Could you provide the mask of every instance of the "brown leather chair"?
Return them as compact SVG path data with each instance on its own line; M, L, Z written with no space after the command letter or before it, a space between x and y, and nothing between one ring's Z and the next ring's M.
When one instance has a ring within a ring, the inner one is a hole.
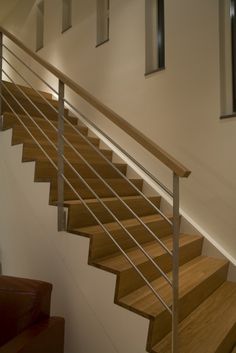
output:
M57 317L50 317L50 302L52 285L48 283L34 280L10 277L4 276L0 276L0 353L63 353L64 349L64 319Z

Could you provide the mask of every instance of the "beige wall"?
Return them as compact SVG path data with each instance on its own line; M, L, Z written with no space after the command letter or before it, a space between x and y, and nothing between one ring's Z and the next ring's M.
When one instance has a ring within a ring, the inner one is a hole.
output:
M192 174L188 180L183 180L181 184L181 205L184 211L222 247L236 260L236 165L235 161L236 141L236 120L220 121L219 117L221 112L220 101L219 37L218 2L214 0L166 0L166 70L145 78L145 21L143 0L111 0L111 23L110 42L96 49L96 33L95 0L73 1L72 29L61 35L61 0L45 0L45 48L38 53L55 65L83 86L182 162L192 170ZM146 167L164 181L170 183L170 173L122 133L110 125L105 118L96 115L81 103L82 109L95 121L136 157ZM13 32L32 48L35 48L35 10L34 1L25 0L25 7L20 0L18 6L4 22L4 26Z
M0 209L0 261L2 268L2 273L6 275L38 279L48 281L53 284L52 302L52 315L63 316L66 322L65 353L145 353L145 349L148 330L148 320L114 304L115 282L115 275L87 265L89 246L89 239L63 232L57 233L56 220L57 211L55 207L48 206L49 190L49 183L34 183L34 163L21 163L22 157L22 146L11 146L11 131L1 132L0 145L0 192L1 196Z

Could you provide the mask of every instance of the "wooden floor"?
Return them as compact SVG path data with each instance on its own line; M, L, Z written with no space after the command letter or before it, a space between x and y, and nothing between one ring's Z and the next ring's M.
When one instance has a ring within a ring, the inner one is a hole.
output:
M68 210L67 232L90 238L90 247L88 257L88 264L114 274L117 278L114 302L127 310L144 317L150 322L147 340L147 351L154 353L171 353L171 318L168 312L156 298L126 258L121 254L111 238L120 246L168 304L172 305L172 293L169 285L154 265L156 264L172 279L172 263L169 255L158 242L148 233L147 226L171 252L173 245L172 227L154 208L161 207L162 201L160 195L153 195L145 199L139 194L143 187L143 180L138 178L127 181L124 177L128 166L124 163L113 163L113 151L99 148L100 139L88 135L88 128L78 123L76 118L70 117L66 109L66 115L72 125L65 124L65 136L79 153L80 157L69 147L65 146L65 155L73 166L74 170L65 164L65 176L87 206L82 203L68 185L65 186L65 206ZM179 353L231 353L236 343L236 284L227 281L228 261L202 255L203 238L199 235L181 233L179 245L180 251L180 294L179 298L180 310L179 337L180 348ZM55 207L57 203L57 172L7 105L4 103L3 130L12 128L12 145L23 144L22 162L35 161L35 182L50 182L49 203ZM9 88L33 118L33 122L7 93L3 92L20 118L50 157L56 164L57 156L55 149L42 132L46 134L55 145L57 143L56 122L57 117L39 97L28 88L22 88L34 102L37 107L50 119L51 124L45 121L35 109L15 88L8 84ZM43 93L45 98L57 108L58 104L49 93ZM96 170L97 175L85 164L84 159ZM152 260L151 262L140 248L140 244ZM102 226L90 214L87 207L92 211ZM142 224L135 218L133 213L140 217ZM132 240L127 235L127 231L131 234ZM102 200L102 204L98 201L97 196ZM104 229L109 230L109 237ZM41 133L35 123L42 129ZM95 147L99 149L100 154L96 151ZM172 216L167 214L170 221ZM121 222L122 228L116 221ZM122 200L117 199L118 194ZM75 171L79 173L79 178Z

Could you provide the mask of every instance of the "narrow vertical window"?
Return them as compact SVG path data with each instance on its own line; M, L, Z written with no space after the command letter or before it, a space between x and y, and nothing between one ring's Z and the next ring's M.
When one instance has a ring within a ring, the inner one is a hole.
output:
M165 34L164 11L164 0L145 0L145 6L146 38L146 75L151 73L165 68Z
M236 112L236 0L231 0L230 7L231 27L231 35L232 55L232 80L233 98L233 112Z
M66 31L70 28L71 28L72 24L72 0L62 0L62 33Z
M97 0L97 46L98 46L108 41L109 39L109 19L110 1L108 0Z
M220 30L220 63L221 85L221 116L226 117L236 113L236 0L219 0Z
M43 48L44 44L44 1L42 0L38 2L37 7L37 24L36 31L36 49L37 51Z

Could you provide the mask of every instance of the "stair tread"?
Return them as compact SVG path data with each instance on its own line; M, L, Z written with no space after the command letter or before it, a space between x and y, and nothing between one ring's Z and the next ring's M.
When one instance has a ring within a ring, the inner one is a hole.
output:
M21 88L25 92L27 92L27 95L34 96L39 96L37 92L34 91L31 87L25 86L24 86L17 84L17 86ZM12 91L18 91L14 84L8 81L3 81L4 85L6 85L9 90ZM52 100L52 94L50 93L39 90L36 90L42 95L45 97L47 97L48 100Z
M179 270L179 300L183 297L206 278L210 276L218 270L228 264L227 260L201 256L200 256L182 265ZM144 316L150 318L155 318L157 315L166 310L162 304L157 299L147 286L143 286L119 300L120 304L126 307L130 308ZM167 305L171 306L172 302L172 291L170 286L164 278L160 277L151 282L152 285L158 293L163 298ZM167 274L171 279L171 272Z
M104 178L102 179L108 183L114 183L125 184L128 182L124 179L120 178ZM103 184L103 183L104 182L96 177L92 178L82 178L84 179L89 182L95 183L93 182L99 182ZM143 181L142 179L128 179L133 183L139 183ZM76 182L81 180L77 177L73 178L67 178L72 182ZM56 178L52 180L55 181L57 181L57 178ZM90 199L91 201L91 198Z
M218 349L229 332L236 323L236 283L229 282L225 282L195 310L179 324L179 345L180 343L179 351L182 353L203 353L213 353L218 352ZM169 333L164 339L153 347L152 351L156 353L171 353L171 336Z
M96 150L91 147L87 145L83 145L79 143L71 143L73 146L74 147L78 149L79 148L81 152L93 153L94 154L98 153L97 150ZM25 140L25 141L21 143L24 144L24 147L30 149L32 149L39 148L36 143L32 140L28 139L30 140ZM49 141L44 141L40 142L38 141L42 147L47 147L52 150L57 152L53 146ZM104 154L111 155L112 153L112 151L111 150L103 149L98 148L99 152L103 153ZM65 141L65 145L64 148L66 148L75 153L71 147ZM56 145L56 142L53 142L54 145ZM105 163L108 163L105 161L104 159Z
M104 232L101 226L100 225L96 225L96 226L85 227L76 229L73 229L73 231L80 233L90 234L94 234ZM163 219L163 217L157 214L153 215L151 215L140 217L145 223L151 222L155 222ZM121 223L127 228L140 225L139 221L134 218L129 218L131 219L122 220ZM108 231L112 231L119 230L120 228L119 224L116 223L118 222L113 222L109 223L106 223L105 226Z
M31 94L26 94L24 91L25 95L21 92L21 88L19 89L18 89L14 86L15 88L13 93L15 97L15 94L19 95L21 100L28 102L29 102L29 99L35 104L39 103L49 107L54 111L53 108L50 107L50 103L54 108L58 109L59 101L51 98L48 98L44 97L45 99L39 96L41 95ZM8 91L4 89L4 87L3 86L4 92L6 95L10 95ZM67 107L66 109L65 107L65 111L68 111ZM17 98L18 100L20 99L18 98Z
M96 161L98 162L94 161L89 163L92 165L98 165L100 168L103 164L105 168L106 167L108 166L107 162L104 161L103 163ZM53 167L50 162L51 161L46 160L42 160L42 161L37 162L47 167L47 166L53 168ZM127 165L123 163L118 163L112 162L113 165L119 168L126 168ZM85 163L79 160L74 163L73 164L74 167L81 165L85 165L83 164Z
M33 117L31 118L37 122L40 122L45 121L45 123L48 123L48 127L43 127L43 131L46 132L51 132L52 130L52 128L55 133L57 133L57 131L50 125L53 124L56 128L59 122L51 120L49 124L44 118L34 117ZM72 124L75 129L84 130L84 131L88 131L88 129L87 127L83 125L78 123L77 125ZM13 125L16 130L24 131L28 132L27 131L23 125L15 124L17 125ZM40 132L40 131L36 125L34 126L30 126L29 129L33 131L36 131ZM73 134L79 135L78 134L75 130L66 134L74 135ZM21 117L29 119L26 115L18 115ZM70 126L70 124L66 122L65 121L65 126ZM6 113L4 113L4 116L8 114Z
M103 267L107 267L112 269L116 271L123 271L128 269L132 267L126 258L121 253L116 253L116 254L96 260L95 263ZM149 242L142 244L143 249L154 259L159 257L167 253L164 248L155 240ZM136 246L125 251L137 266L138 265L149 261L140 249ZM185 245L198 239L202 238L201 236L197 235L180 234L180 247ZM162 238L161 240L166 247L172 252L173 245L173 235L169 235Z
M37 116L36 116L33 114L29 114L31 118L29 118L29 116L25 114L20 113L19 115L17 112L18 117L22 120L26 119L27 121L32 122L32 118L35 122L43 122L47 124L48 124L48 128L50 128L50 123L51 123L56 126L57 124L57 120L52 120L48 118L48 120L51 122L49 123L45 118ZM14 120L13 126L20 126L24 128L16 117L14 113L6 111L4 111L3 114L3 118L5 119L9 118L13 118ZM73 127L77 128L77 127L85 130L88 131L88 128L85 126L79 123L78 122L78 118L68 117L65 119L69 120ZM65 126L70 127L70 125L69 123L65 121ZM33 127L37 128L37 127L34 123ZM51 125L51 129L52 129L55 131L52 126ZM73 129L72 126L71 129Z
M87 144L87 142L86 141L87 139L91 143L98 145L100 142L99 138L95 137L86 136L86 139L85 141L76 131L73 131L69 132L65 131L64 134L65 137L70 140L71 138L76 139L74 138L78 138L78 143L81 144ZM27 128L29 128L33 135L35 133L40 133L40 136L37 136L37 140L40 141L46 141L46 139L36 126L34 127L30 126ZM28 134L27 130L22 126L18 125L14 125L14 129L16 134L20 134L24 133ZM57 137L57 131L51 128L47 128L43 128L44 133L48 135L49 136ZM87 131L87 128L81 125L74 125L77 129ZM32 137L31 139L29 135L28 137L24 137L24 141L32 141Z
M133 195L135 196L124 196L120 198L125 201L126 200L139 200L143 198L144 197L137 195ZM81 205L81 201L79 200L69 200L65 201L64 205L67 206L77 205ZM114 201L119 200L115 197L104 197L106 198L101 198L102 201ZM88 204L98 203L99 201L95 198L91 199L87 199L86 202ZM160 196L152 196L154 197L149 197L149 199L160 199Z
M70 142L73 146L74 147L78 149L79 148L84 151L85 150L87 150L96 153L96 150L92 149L85 141L83 145L80 141L76 142ZM25 139L20 143L18 144L23 144L26 146L30 148L33 147L33 148L38 146L36 144L32 139L28 138L30 139ZM53 148L51 143L42 139L37 139L37 142L42 146L52 147ZM73 150L67 143L66 141L65 143L65 147L67 147ZM98 148L100 152L106 151L110 151L108 150L100 149ZM53 141L51 141L55 144L57 143Z

